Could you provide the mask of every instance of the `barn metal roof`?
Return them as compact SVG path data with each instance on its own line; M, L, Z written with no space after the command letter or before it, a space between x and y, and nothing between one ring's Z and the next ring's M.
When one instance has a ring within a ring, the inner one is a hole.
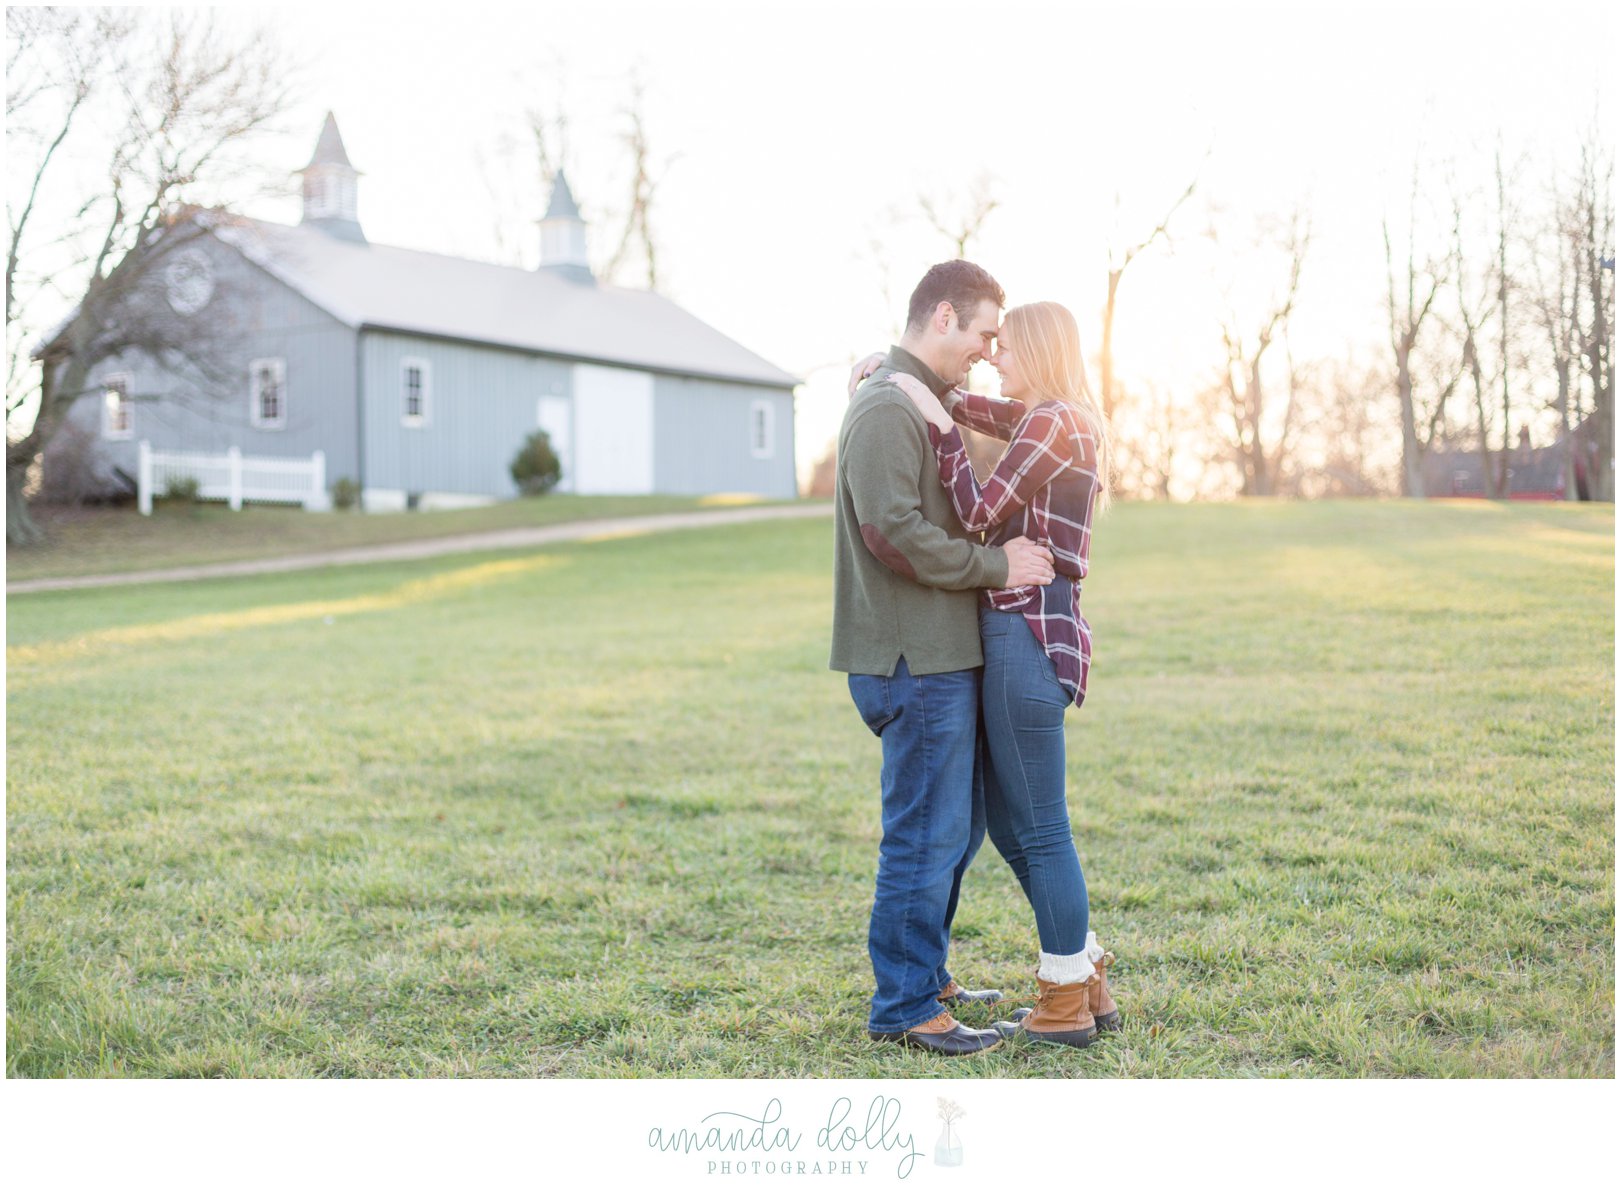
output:
M555 272L473 261L421 251L338 239L314 226L289 226L243 218L216 229L216 235L345 324L451 338L585 360L678 374L743 381L774 387L792 387L800 381L656 293L570 279Z

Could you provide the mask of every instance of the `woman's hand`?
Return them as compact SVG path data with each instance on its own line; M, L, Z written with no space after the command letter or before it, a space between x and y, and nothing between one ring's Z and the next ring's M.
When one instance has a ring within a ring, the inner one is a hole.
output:
M914 377L904 373L889 373L885 379L896 384L912 401L924 418L943 432L948 432L952 427L952 421L935 395L921 382Z
M854 365L850 376L848 390L849 396L853 397L861 382L875 372L885 357L883 353L873 353Z

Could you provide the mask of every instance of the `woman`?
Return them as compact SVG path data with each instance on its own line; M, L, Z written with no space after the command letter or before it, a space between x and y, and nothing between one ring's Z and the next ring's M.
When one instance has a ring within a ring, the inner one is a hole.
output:
M1015 307L1005 315L991 362L1001 375L1001 399L956 390L946 396L949 412L927 387L906 374L891 375L927 420L941 478L966 529L986 531L991 546L1021 535L1050 547L1057 576L1052 584L982 592L980 619L985 661L982 692L987 832L1016 875L1035 913L1040 945L1037 1007L1016 1013L1017 1029L1036 1039L1084 1048L1100 1030L1119 1030L1118 1011L1108 991L1104 969L1111 961L1089 929L1089 904L1065 798L1065 710L1084 700L1091 657L1091 631L1079 608L1080 582L1087 574L1093 508L1108 501L1107 425L1087 386L1078 330L1070 311L1054 302ZM984 487L977 482L953 418L963 425L1010 441Z

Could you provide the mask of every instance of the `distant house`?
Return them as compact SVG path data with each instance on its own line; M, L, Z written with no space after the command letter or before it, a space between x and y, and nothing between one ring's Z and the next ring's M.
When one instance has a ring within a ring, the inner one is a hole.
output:
M183 382L140 357L107 364L94 377L103 399L77 403L70 438L93 440L96 466L134 475L137 446L144 439L155 449L299 458L324 451L327 480L352 479L371 510L472 504L517 494L507 468L527 433L547 429L564 466L560 490L582 493L746 493L785 498L795 495L793 377L656 293L600 284L588 266L585 223L561 172L540 227L541 262L533 271L370 243L357 216L357 172L329 113L303 177L303 218L295 228L251 219L218 224L165 268L167 302L179 315L207 319L211 296L229 294L232 323L243 330L233 382L203 400L170 398Z
M1560 501L1566 498L1563 445L1532 447L1528 429L1522 426L1518 446L1509 459L1507 499L1526 501ZM1425 491L1430 498L1486 498L1482 456L1477 448L1464 450L1433 450L1424 460ZM1592 427L1585 421L1572 434L1577 447L1575 462L1578 499L1589 499L1585 482L1587 460L1583 457L1592 435ZM1492 466L1499 465L1500 451L1492 451Z

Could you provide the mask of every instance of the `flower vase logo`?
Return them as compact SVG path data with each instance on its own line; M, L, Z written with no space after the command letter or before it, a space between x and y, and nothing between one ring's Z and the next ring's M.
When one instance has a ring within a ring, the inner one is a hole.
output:
M961 1140L954 1128L953 1124L967 1113L956 1102L942 1097L937 1099L938 1107L937 1113L944 1124L935 1148L934 1161L936 1165L953 1167L963 1164L963 1152Z

